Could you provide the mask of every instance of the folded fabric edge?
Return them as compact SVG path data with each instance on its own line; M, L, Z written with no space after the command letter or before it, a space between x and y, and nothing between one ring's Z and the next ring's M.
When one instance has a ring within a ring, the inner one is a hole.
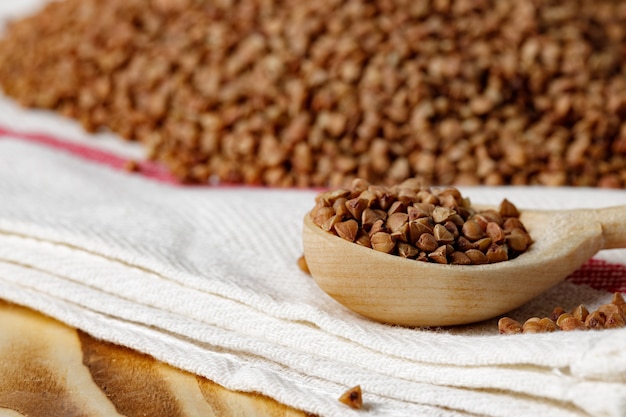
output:
M38 291L22 287L9 282L0 277L3 281L2 290L2 298L13 303L34 309L71 326L86 332L96 338L127 347L152 356L156 359L193 373L210 379L229 389L250 393L250 382L266 373L270 375L276 371L256 373L255 368L250 366L248 376L237 375L240 365L229 360L229 353L203 349L156 330L130 322L126 322L62 301ZM285 393L269 380L273 378L262 377L262 383L254 384L262 388L258 392L276 399L286 404L314 413L328 413L329 405L334 406L330 401L324 401L324 396L310 395L314 391L308 386L301 386L297 379L290 380L289 389L298 392L285 397ZM341 412L351 412L338 407ZM211 364L210 368L199 364ZM337 386L337 393L343 388ZM288 378L287 373L281 377Z
M161 312L157 310L146 311L146 314L140 314L140 306L131 306L131 310L133 310L128 313L133 316L133 318L137 320L141 320L144 324L148 325L153 328L157 328L165 323L173 322L172 320L176 321L178 319L165 318L167 319L160 320ZM534 385L535 392L537 392L537 388L542 386L546 386L546 394L549 390L550 392L549 388L554 388L563 392L567 392L568 388L564 387L558 388L561 384L559 384L557 379L551 382L555 384L553 387L548 376L548 379L542 382L537 381L537 384ZM367 373L362 375L361 377L358 377L359 372L356 368L353 376L359 380L363 381L368 380L377 380L383 376L377 377L373 377ZM398 382L393 383L387 380L382 388L383 390L391 383L394 387L394 389L398 389L400 392L405 391L409 392L409 388L402 389L401 386L404 384L400 381L396 380ZM341 370L341 366L334 366L333 368L334 363L329 363L326 367L332 370L331 374L334 373L338 375L342 373ZM120 304L116 302L108 302L106 296L103 300L102 297L106 294L95 294L99 301L99 303L110 304ZM112 314L117 314L126 310L127 309L118 305L118 307L115 307L115 311L108 311L109 315ZM350 369L346 369L344 373L345 375L343 379L345 381L350 379ZM79 295L82 294L81 297L84 300L89 298L86 293L88 291L82 290L84 291L78 291ZM202 338L202 332L201 328L196 334L193 340L197 340ZM506 377L507 370L504 370L504 372L494 372L491 376L495 379L499 379L497 376L498 373L502 373ZM494 405L498 405L499 401L497 397L491 399L491 401ZM187 330L183 336L183 337L187 337L191 336L190 330L188 326ZM453 390L446 395L453 397L456 397L459 393L458 391L456 395L455 395ZM372 384L372 392L380 392L380 386L377 390ZM444 403L436 405L449 407L453 404ZM434 394L433 398L437 398L441 397L442 393ZM161 329L167 332L176 331L176 329ZM309 374L316 374L315 370L309 369ZM509 375L513 381L515 381L514 374ZM386 393L382 392L383 395L393 395L393 393ZM510 402L510 399L505 397L504 402ZM51 277L47 277L46 281L50 281ZM69 283L63 284L64 287L67 287ZM579 389L580 392L584 392L587 390ZM502 408L503 404L497 407L498 409ZM610 392L611 388L607 388L607 392ZM154 317L155 321L149 322ZM306 361L306 357L300 359ZM531 376L530 373L525 376L527 377ZM418 390L426 391L424 388ZM432 401L437 402L437 400L430 399ZM514 393L508 393L514 395L518 395ZM576 403L576 398L574 398L574 403ZM220 346L220 349L225 347L224 346ZM320 377L320 374L317 374L317 377ZM486 410L477 410L483 412ZM240 350L243 346L239 346ZM504 385L501 389L505 389ZM529 395L532 393L528 392L527 394ZM123 320L125 318L119 317ZM106 314L106 313L107 312L100 312ZM22 274L23 277L26 274ZM417 400L414 397L413 400ZM554 410L550 411L554 413ZM307 372L306 368L304 371ZM92 308L94 308L92 303ZM557 399L555 397L553 400ZM71 300L68 302L72 302ZM486 388L485 386L483 390ZM459 392L465 391L463 390ZM523 378L522 381L523 384Z
M157 268L140 267L140 269L166 281L172 282L184 288L205 294L232 300L237 303L241 303L263 314L279 319L313 324L323 331L338 337L347 339L367 349L390 355L397 358L419 362L444 365L477 366L527 364L552 368L561 368L580 357L583 349L576 335L568 334L559 334L559 346L555 345L554 334L533 335L533 343L522 342L514 337L503 338L495 332L492 336L482 336L478 338L467 338L463 336L428 330L411 330L371 322L363 318L357 318L350 322L340 317L333 317L310 306L305 306L292 312L288 311L282 306L277 306L280 315L267 310L267 305L275 301L264 299L251 301L237 297L229 297L222 291L212 292L204 286L193 285L194 279L188 279L157 272ZM90 254L129 268L137 268L137 265L121 262L115 258L61 242L55 242L44 239L23 235L21 238L44 242L84 254ZM379 344L379 340L386 341L388 346ZM264 308L259 308L259 304L264 304ZM499 338L494 347L495 338ZM1 232L10 235L12 232ZM65 253L62 259L69 255ZM378 332L376 337L371 336Z
M552 334L534 335L533 343L520 344L520 340L513 340L512 336L498 341L497 348L507 355L494 357L494 352L485 349L484 343L477 339L465 341L463 350L446 355L442 353L451 351L450 344L461 339L457 336L439 332L421 331L418 337L407 338L407 329L399 329L358 318L351 323L308 306L303 306L306 310L285 311L284 306L277 306L281 314L269 314L275 317L290 320L312 323L325 331L340 337L346 337L356 343L396 357L427 363L469 365L473 366L524 363L557 368L566 366L582 354L583 349L579 341L575 342L576 335L560 335L562 349L555 347ZM221 297L225 297L223 292L213 293L203 286L188 285L193 279L188 280L164 275L151 268L143 267L148 271L167 280L171 280L185 287ZM387 336L382 341L403 341L402 349L398 352L398 344L394 343L387 346L378 344L374 346L369 344L372 340L381 339L370 334L383 331ZM273 301L265 299L250 302L234 297L234 301L243 303L262 312L267 312L267 304ZM433 349L440 349L441 353L437 355L432 354ZM109 257L95 252L86 251L100 256ZM260 309L258 304L264 304L266 308ZM71 247L63 242L53 242ZM74 246L75 249L84 250L78 246ZM541 362L541 358L545 358L546 362ZM494 334L493 338L502 336Z
M77 328L84 329L94 337L124 346L129 339L133 339L132 348L179 368L210 379L232 390L250 392L250 380L261 379L254 385L262 388L251 392L260 392L294 408L328 417L369 415L382 416L404 416L408 412L427 417L451 417L473 415L461 410L416 403L409 403L365 393L366 408L359 411L351 410L335 399L347 386L335 385L333 389L318 383L316 378L306 377L304 384L297 383L299 377L285 368L267 376L265 370L258 372L252 368L230 364L227 353L211 351L189 344L186 340L177 338L134 323L120 321L77 306L59 302L55 299L44 294L15 286L7 282L3 287L3 298L20 305L35 309ZM206 371L205 367L199 367L197 363L207 363L207 355L217 359L218 363L212 367L220 369L212 373ZM580 416L584 414L570 413L563 414L557 412L554 416ZM490 415L501 416L505 414L497 413Z

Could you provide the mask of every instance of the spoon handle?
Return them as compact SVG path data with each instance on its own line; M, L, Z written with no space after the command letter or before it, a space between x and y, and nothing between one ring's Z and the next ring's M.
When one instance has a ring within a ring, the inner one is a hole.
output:
M603 247L605 249L626 248L626 205L619 206L597 209L595 211L596 217L602 226L604 242Z

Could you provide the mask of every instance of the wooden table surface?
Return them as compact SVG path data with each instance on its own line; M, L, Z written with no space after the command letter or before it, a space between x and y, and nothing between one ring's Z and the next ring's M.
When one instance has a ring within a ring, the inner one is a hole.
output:
M126 348L97 340L84 333L38 313L0 300L0 416L20 417L79 416L165 416L169 417L196 416L218 417L239 416L306 417L311 415L283 405L262 395L230 391L206 379L174 368L145 355Z

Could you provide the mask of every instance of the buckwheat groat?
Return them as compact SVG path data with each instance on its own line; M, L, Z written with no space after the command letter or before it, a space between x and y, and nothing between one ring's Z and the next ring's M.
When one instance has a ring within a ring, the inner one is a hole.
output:
M315 208L310 213L314 223L323 229L351 242L383 252L421 261L445 264L470 265L500 262L515 258L532 244L532 239L519 219L520 213L510 201L503 200L498 210L476 210L470 204L469 199L463 197L458 189L452 187L440 189L425 188L417 179L409 179L393 187L375 186L362 179L355 179L349 188L323 192L317 195Z
M502 317L498 322L498 327L501 334L532 333L539 333L550 332L558 330L566 331L581 330L593 330L626 327L626 303L621 293L615 291L611 303L603 304L596 309L590 312L583 304L576 307L569 313L560 307L555 307L551 316L542 318L536 317L530 318L524 322L523 326L518 322L508 317Z
M80 121L87 130L107 129L144 144L150 157L163 163L183 182L219 181L280 186L346 186L356 177L378 184L393 184L416 176L428 184L529 184L622 187L626 186L626 68L623 57L626 44L626 3L613 0L537 0L375 1L189 0L67 0L51 3L40 13L11 25L0 43L0 84L4 92L24 105L52 109Z

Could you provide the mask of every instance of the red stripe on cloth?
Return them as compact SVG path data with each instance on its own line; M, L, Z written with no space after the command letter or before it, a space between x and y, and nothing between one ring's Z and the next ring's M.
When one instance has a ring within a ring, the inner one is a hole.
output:
M129 172L128 168L128 164L132 162L137 164L137 169L136 173L149 178L172 184L178 184L175 178L162 166L156 163L147 161L136 161L85 145L66 141L43 134L38 134L17 132L0 126L0 136L7 136L12 138L47 146L55 149L59 149L77 156L89 161L98 163L119 170Z
M583 285L587 285L595 289L613 292L619 292L626 293L626 265L610 263L603 260L591 259L575 272L567 278L568 280L576 284Z

